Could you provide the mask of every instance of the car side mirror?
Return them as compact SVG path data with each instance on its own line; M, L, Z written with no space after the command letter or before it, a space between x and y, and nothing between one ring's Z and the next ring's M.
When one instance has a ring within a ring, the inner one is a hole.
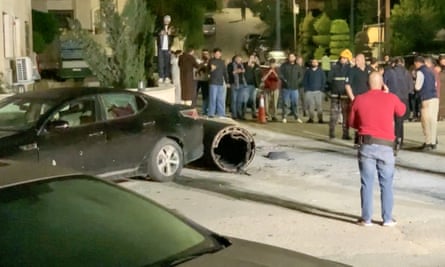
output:
M50 131L53 130L57 130L69 128L69 124L68 121L62 120L56 120L48 122L46 129Z

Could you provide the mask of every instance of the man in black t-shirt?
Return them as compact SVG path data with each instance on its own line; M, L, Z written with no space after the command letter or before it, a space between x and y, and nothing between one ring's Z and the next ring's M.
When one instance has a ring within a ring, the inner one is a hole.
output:
M346 77L345 84L346 93L352 102L356 96L364 93L368 91L369 87L368 82L369 74L371 73L371 69L367 64L366 66L365 58L363 54L357 54L355 59L356 65L350 69ZM355 131L354 144L357 145L358 143L358 135Z
M356 59L356 65L350 69L345 82L346 92L352 102L356 96L362 94L368 91L368 77L371 72L371 68L367 65L366 66L365 58L363 54L357 54Z

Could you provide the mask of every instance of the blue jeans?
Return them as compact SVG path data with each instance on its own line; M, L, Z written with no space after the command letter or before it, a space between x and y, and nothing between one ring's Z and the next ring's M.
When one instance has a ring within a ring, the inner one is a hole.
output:
M297 111L297 105L299 96L299 92L297 89L291 90L293 89L287 89L283 88L281 93L282 95L282 113L283 119L287 117L288 114L293 115L296 119L298 118ZM288 111L290 108L290 114Z
M252 115L256 116L257 111L256 104L257 106L256 88L254 85L247 85L246 88L247 92L247 96L246 107L247 109L247 103L251 102Z
M393 200L393 181L395 165L395 159L392 147L381 145L371 144L373 145L362 144L358 152L358 161L361 178L361 199L362 219L367 222L371 221L373 213L373 186L376 173L378 177L380 189L381 207L381 215L384 222L389 222L392 220Z
M247 101L248 96L247 91L247 87L241 85L237 88L235 84L231 84L231 102L230 106L232 117L232 118L236 119L240 119L244 118Z
M212 117L216 115L219 116L225 116L225 109L226 91L225 86L221 85L210 84L209 89L209 93L208 112L208 116Z
M159 48L158 53L158 68L159 78L161 79L170 78L171 76L171 70L170 65L171 67L170 58L170 54L169 50L160 50Z

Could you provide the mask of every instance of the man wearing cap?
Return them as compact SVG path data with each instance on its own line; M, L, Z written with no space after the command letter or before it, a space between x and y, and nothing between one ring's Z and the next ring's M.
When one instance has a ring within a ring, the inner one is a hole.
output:
M159 83L165 82L166 83L170 83L171 72L170 61L170 49L173 43L173 29L171 25L170 26L171 18L168 14L163 19L163 25L157 29L156 33L157 37L157 47L158 63Z
M416 72L415 90L419 92L420 97L421 101L421 123L423 130L425 138L425 142L422 146L421 149L426 151L436 149L437 133L438 102L436 87L436 83L435 78L433 73L425 64L425 60L422 56L417 56L414 61Z
M330 112L329 131L329 138L331 139L335 138L335 127L339 118L339 116L341 113L343 118L342 123L342 131L343 129L342 139L350 140L349 131L348 119L350 108L350 100L346 93L345 86L346 78L350 68L349 62L352 58L352 53L347 49L341 52L340 57L336 64L332 68L328 75L328 88L330 92L331 104Z
M393 204L393 180L395 165L395 159L393 150L395 137L394 132L394 116L401 116L406 112L406 107L395 94L389 93L386 89L382 91L383 85L383 76L378 72L372 72L369 76L369 85L370 89L363 93L356 96L351 108L349 119L350 126L358 130L358 142L359 146L358 155L358 162L361 179L361 216L358 223L363 226L372 226L373 206L373 188L376 172L379 180L381 196L381 214L383 221L382 226L394 226L396 223L392 216Z

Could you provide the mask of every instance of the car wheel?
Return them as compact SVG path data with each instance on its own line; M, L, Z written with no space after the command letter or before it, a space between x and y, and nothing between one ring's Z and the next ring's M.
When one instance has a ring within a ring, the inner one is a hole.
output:
M174 141L167 138L163 138L155 145L148 159L147 165L148 169L148 175L153 179L157 181L163 182L170 181L177 177L180 173L182 169L183 165L183 155L181 147Z

